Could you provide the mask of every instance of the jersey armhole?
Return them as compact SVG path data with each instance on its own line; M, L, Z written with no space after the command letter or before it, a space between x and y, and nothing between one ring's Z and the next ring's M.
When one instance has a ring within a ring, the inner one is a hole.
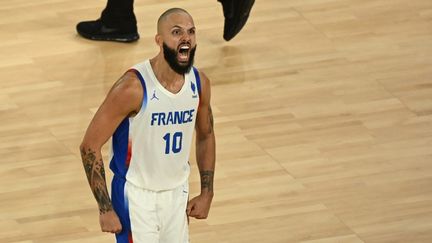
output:
M137 77L138 77L143 88L143 98L141 107L140 111L144 112L145 109L147 105L147 90L145 81L141 74L137 69L132 68L127 71L127 72L131 72L135 73Z
M200 76L198 71L194 66L193 69L195 76L197 86L199 97L201 97L201 81Z

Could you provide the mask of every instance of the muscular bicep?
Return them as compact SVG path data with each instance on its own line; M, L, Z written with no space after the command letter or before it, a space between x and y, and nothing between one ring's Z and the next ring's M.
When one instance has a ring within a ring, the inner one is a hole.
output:
M110 91L102 104L97 111L90 124L83 139L83 144L89 145L100 148L111 137L115 130L122 121L131 114L138 112L140 106L142 101L142 95L143 91L139 80L135 80L135 77L127 73L116 83Z
M198 109L196 127L197 135L198 137L205 136L206 136L213 133L213 126L214 126L212 110L211 108L210 101L211 92L210 87L210 82L209 80L204 73L200 73L202 84L202 88L200 96L200 103Z

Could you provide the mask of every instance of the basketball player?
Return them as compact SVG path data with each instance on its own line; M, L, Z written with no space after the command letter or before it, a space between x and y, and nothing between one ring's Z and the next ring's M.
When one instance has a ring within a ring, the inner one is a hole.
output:
M192 67L196 47L195 26L192 18L184 9L174 8L168 10L161 15L158 21L155 40L161 51L155 57L138 64L128 71L115 83L89 125L80 148L83 163L90 186L98 204L100 225L103 232L116 233L117 243L188 243L188 216L203 219L207 218L213 196L213 179L215 167L215 140L213 128L213 118L210 102L210 83L205 74ZM201 181L201 194L188 201L188 178L190 170L188 161L194 128L196 132L196 155ZM114 174L111 186L111 199L107 191L101 148L112 135L112 152L110 167Z

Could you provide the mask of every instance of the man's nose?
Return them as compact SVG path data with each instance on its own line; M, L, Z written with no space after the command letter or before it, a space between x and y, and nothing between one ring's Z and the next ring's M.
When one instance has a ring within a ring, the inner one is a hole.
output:
M183 34L181 38L181 41L185 41L189 42L191 39L191 35L187 32L183 33Z

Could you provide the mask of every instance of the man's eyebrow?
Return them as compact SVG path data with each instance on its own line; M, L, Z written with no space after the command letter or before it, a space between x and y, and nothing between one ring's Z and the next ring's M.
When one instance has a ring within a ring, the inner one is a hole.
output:
M175 25L170 29L179 28L181 29L182 27L178 25Z
M178 25L174 25L174 27L173 25L171 29L178 28L182 29L184 28ZM189 29L189 30L194 29L196 29L196 27L194 26L190 28Z

